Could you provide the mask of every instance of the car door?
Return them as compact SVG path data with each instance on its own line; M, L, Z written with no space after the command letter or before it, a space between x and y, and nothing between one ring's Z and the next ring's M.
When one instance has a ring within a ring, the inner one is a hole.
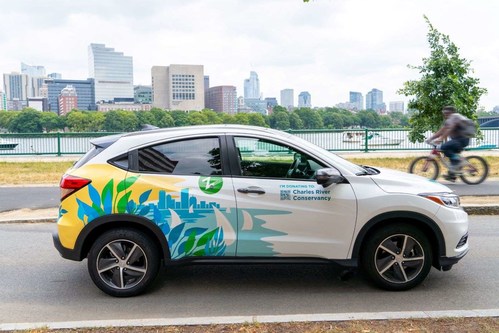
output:
M137 176L129 175L130 179L134 179L133 189L142 195L135 200L140 204L147 199L149 208L143 208L149 217L161 228L167 240L172 260L200 256L234 256L236 248L237 215L232 180L223 162L226 157L219 136L192 137L160 143L137 149Z
M237 162L235 167L240 172L235 172L233 182L239 214L239 228L237 251L237 256L269 256L316 257L342 259L346 258L351 243L356 220L357 206L354 193L349 183L334 184L326 188L316 183L314 176L316 170L330 166L288 143L247 136L234 136L229 142L233 144Z

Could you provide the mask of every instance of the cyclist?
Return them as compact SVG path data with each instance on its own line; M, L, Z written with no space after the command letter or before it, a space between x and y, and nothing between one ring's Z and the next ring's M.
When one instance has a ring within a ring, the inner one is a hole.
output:
M449 158L451 165L445 178L452 181L456 179L456 175L459 171L461 166L461 159L459 153L463 151L465 147L469 145L470 139L464 135L462 123L465 118L457 112L457 109L453 106L446 106L442 109L442 113L445 120L443 126L438 131L428 138L425 142L430 143L437 139L444 141L447 137L449 140L442 144L440 148L444 155Z

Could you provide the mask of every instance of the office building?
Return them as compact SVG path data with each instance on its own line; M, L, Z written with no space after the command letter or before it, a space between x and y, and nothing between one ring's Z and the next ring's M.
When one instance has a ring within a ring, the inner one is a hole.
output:
M176 110L191 111L189 110L201 111L205 105L205 98L204 89L205 85L204 76L204 69L203 65L172 65L168 66L153 66L151 70L152 80L153 102L153 107L169 110Z
M311 96L309 92L305 91L303 92L301 92L298 97L298 107L301 108L311 108Z
M48 107L50 112L58 113L59 109L59 96L61 92L66 86L71 85L75 90L77 97L78 95L77 104L77 109L81 111L96 110L95 95L95 87L93 79L81 80L53 79L46 79L45 82L47 89Z
M366 109L378 111L383 108L384 103L383 102L383 92L375 88L366 94ZM386 110L386 105L385 108Z
M4 90L6 97L7 101L13 101L15 100L23 102L27 102L28 92L28 75L14 72L10 74L3 74Z
M66 87L61 90L58 101L59 103L59 115L65 115L67 114L74 109L78 109L78 98L76 90L72 85L67 85Z
M264 100L257 98L245 98L244 101L245 105L252 110L252 112L260 113L263 115L267 115L268 111L267 110L267 102Z
M21 73L26 75L30 77L46 77L46 72L44 66L34 66L26 64L22 62L21 63Z
M400 112L404 113L404 102L402 101L391 101L393 102L389 102L389 111L392 112Z
M288 109L289 111L293 109L294 107L294 90L292 89L282 89L280 93L280 99L281 103L280 105Z
M152 104L152 86L140 85L136 85L138 86L134 86L134 101L135 103L144 104Z
M244 80L244 98L247 99L260 99L260 85L258 76L256 72L252 71L250 72L250 76L249 78Z
M349 94L349 103L353 105L353 109L357 111L365 109L364 108L363 96L361 92L356 92L350 91Z
M207 89L205 96L205 107L213 110L217 112L222 112L230 114L234 114L237 113L237 92L235 86L215 86Z
M204 77L204 87L205 93L210 87L210 77L206 75Z
M265 100L267 105L267 109L273 109L276 105L277 107L278 103L277 98L273 97L266 97Z
M123 98L133 100L134 96L133 81L133 60L131 56L126 56L121 52L114 51L114 48L109 48L102 44L90 44L88 48L89 72L89 77L94 79L95 85L95 101L99 102L102 101L108 102Z
M7 100L6 96L4 92L0 91L0 111L8 110L7 109Z
M27 106L38 111L48 111L48 100L47 98L39 97L28 97Z
M48 78L57 79L62 79L62 75L59 73L51 73L47 75Z

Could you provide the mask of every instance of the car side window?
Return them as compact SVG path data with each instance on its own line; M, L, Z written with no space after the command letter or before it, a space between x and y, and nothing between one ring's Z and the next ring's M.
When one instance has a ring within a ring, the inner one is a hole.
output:
M279 143L255 138L243 137L235 137L235 143L238 153L241 171L241 176L254 177L279 178L310 179L314 177L316 171L324 166L306 154L304 154L288 146Z
M143 148L138 150L138 169L142 172L150 172L163 173L177 175L222 175L222 169L220 155L220 148L219 139L215 137L207 138L183 140L156 145Z

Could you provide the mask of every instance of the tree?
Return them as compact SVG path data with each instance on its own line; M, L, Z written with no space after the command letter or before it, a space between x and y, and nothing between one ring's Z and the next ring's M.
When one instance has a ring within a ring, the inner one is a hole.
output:
M41 115L41 119L42 127L45 132L49 132L60 129L64 129L65 125L65 118L63 117L58 116L56 113L52 112L42 112Z
M260 113L249 113L248 116L248 124L251 125L255 126L266 127L267 126L264 116Z
M19 133L41 133L43 130L41 116L41 112L31 108L24 108L10 123L8 129L10 132Z
M296 109L293 113L297 114L302 121L303 127L303 128L308 129L319 129L324 127L322 118L321 117L318 112L315 111L309 108L298 108L300 109Z
M428 40L431 51L430 57L423 59L423 65L408 67L419 70L422 76L419 80L406 81L403 88L398 93L413 97L408 104L408 108L416 110L410 119L411 129L409 136L411 142L420 142L424 140L424 132L428 130L434 131L442 124L443 118L441 112L442 108L447 105L454 105L460 113L476 121L476 113L480 97L488 91L486 89L478 87L479 79L469 76L473 71L470 66L471 62L459 56L458 52L459 48L450 40L449 36L441 33L435 29L426 16L423 16L429 27Z
M135 113L130 111L118 110L114 110L106 113L105 116L104 127L106 131L113 132L128 132L137 130L139 124L138 119Z
M171 111L170 113L174 121L175 126L178 127L182 126L186 126L190 125L188 118L188 113L184 111L180 111L178 110L176 111Z
M21 112L15 111L0 111L0 129L8 129L10 124L20 113Z

